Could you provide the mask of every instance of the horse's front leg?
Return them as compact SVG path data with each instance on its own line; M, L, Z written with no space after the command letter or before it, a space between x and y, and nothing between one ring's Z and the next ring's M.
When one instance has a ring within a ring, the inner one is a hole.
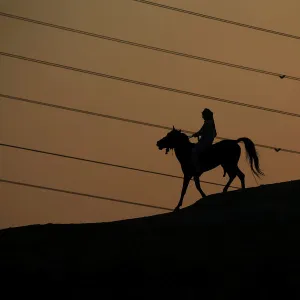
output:
M181 196L178 204L174 210L174 211L178 211L181 206L182 206L183 200L184 197L188 187L189 183L191 179L191 176L185 175L184 174L183 184L181 194Z
M200 184L200 180L199 177L201 176L194 176L195 185L197 189L200 193L202 197L205 197L206 195L201 188Z

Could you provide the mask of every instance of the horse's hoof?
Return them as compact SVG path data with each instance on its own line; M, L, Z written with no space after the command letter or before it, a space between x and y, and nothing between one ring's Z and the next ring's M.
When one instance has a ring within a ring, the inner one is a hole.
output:
M174 212L178 212L180 209L180 207L178 206L172 211Z

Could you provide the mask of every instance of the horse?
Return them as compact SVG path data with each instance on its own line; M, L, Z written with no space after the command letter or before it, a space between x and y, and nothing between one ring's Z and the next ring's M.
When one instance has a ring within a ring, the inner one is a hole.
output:
M181 167L184 176L180 199L174 211L178 211L182 205L184 197L191 179L194 178L195 185L202 197L206 196L200 185L200 177L203 173L211 170L221 165L224 171L223 178L227 172L229 179L222 192L226 192L237 175L241 182L241 188L245 190L245 174L239 169L238 164L240 158L241 152L240 142L243 142L246 150L247 158L249 164L254 175L260 178L260 175L264 175L261 169L257 151L253 142L253 141L246 137L243 137L236 140L227 139L216 143L209 147L200 157L201 167L197 173L191 159L192 150L195 144L190 142L189 137L184 133L176 129L173 125L173 129L164 137L157 142L157 146L159 150L166 149L166 155L170 149L174 150Z

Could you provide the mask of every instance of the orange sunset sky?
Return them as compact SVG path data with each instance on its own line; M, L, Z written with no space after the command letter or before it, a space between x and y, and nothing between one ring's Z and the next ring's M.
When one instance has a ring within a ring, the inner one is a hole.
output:
M300 151L300 118L243 107L136 85L35 63L0 55L0 93L7 95L167 126L194 131L202 126L201 112L206 107L213 110L219 136L235 139L246 135L258 144ZM129 0L0 0L0 11L6 13L162 48L293 76L300 77L300 40L249 29L156 7ZM300 81L280 78L153 51L0 16L0 50L4 52L126 78L294 113L300 113ZM2 143L170 174L181 175L179 163L171 152L167 156L156 148L156 142L166 134L165 130L22 102L0 96L0 138ZM2 179L159 206L174 208L179 200L182 181L178 179L47 155L1 146L0 174ZM72 223L109 221L163 213L163 210L108 201L15 185L1 182L0 190L0 228L39 223ZM234 21L300 36L300 0L254 0L250 1L230 0L160 0L160 3ZM265 184L300 179L300 155L257 147L260 155L261 165L266 175L259 183ZM202 180L225 184L228 179L222 177L221 167L201 176ZM257 186L242 153L240 168L246 173L246 186ZM190 205L201 197L191 182L183 206ZM208 194L221 192L223 187L202 183L203 190ZM232 185L241 185L236 178Z

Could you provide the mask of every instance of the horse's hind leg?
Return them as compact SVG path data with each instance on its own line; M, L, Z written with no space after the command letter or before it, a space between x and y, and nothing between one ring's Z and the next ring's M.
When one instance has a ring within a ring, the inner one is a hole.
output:
M221 165L223 169L223 177L225 177L227 172L224 165Z
M231 168L226 170L229 176L229 179L223 190L223 192L227 192L228 189L230 185L233 181L237 175L237 168Z
M242 189L245 189L245 176L243 172L238 168L237 169L237 175L241 182Z

